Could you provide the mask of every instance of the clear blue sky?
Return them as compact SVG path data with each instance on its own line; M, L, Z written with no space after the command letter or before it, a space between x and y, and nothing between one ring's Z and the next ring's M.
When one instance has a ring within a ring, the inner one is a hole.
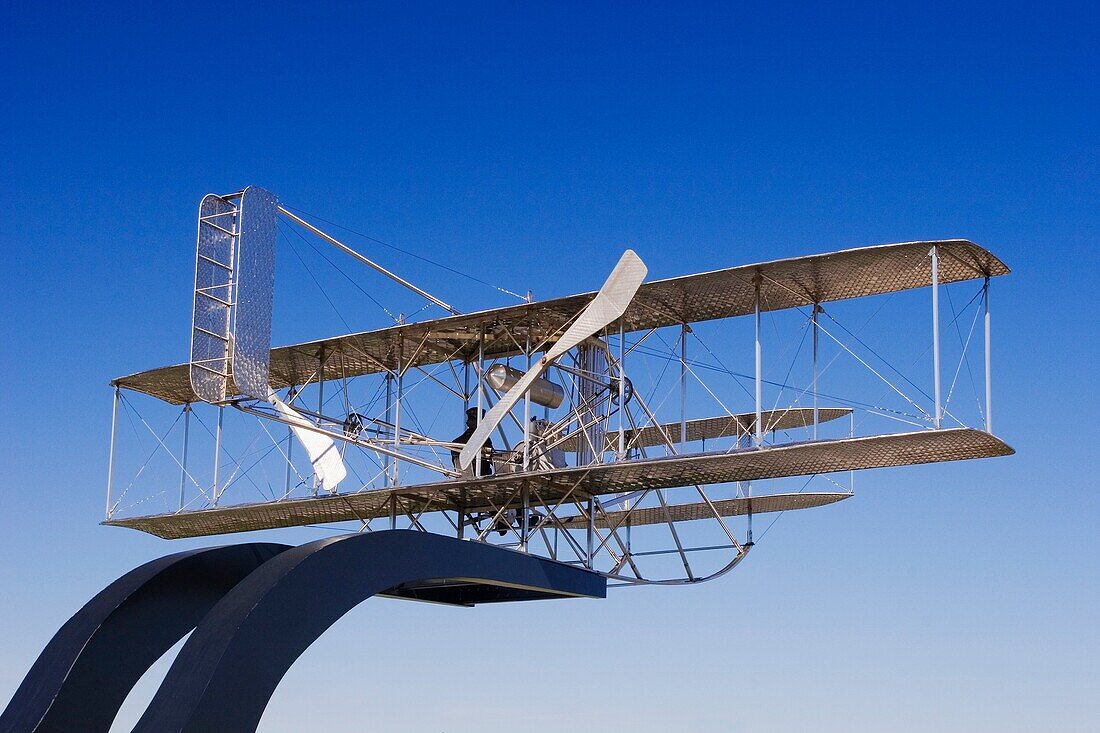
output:
M97 525L102 513L111 377L185 358L195 210L200 195L258 182L298 206L462 268L484 268L505 285L551 296L597 286L600 276L558 263L590 260L599 274L630 244L660 276L863 244L964 235L996 251L1015 271L994 289L996 428L1019 452L1013 459L880 473L843 506L785 517L734 575L700 588L621 590L604 602L548 603L461 611L379 600L359 606L306 653L279 688L261 729L474 731L520 722L528 730L831 730L1097 730L1100 726L1097 428L1092 409L1098 357L1094 299L1100 232L1100 18L1095 4L873 3L821 7L630 3L380 4L357 10L309 5L18 4L8 7L0 37L0 244L2 248L0 441L0 702L5 702L57 626L106 583L141 562L186 546ZM463 307L499 302L436 269L405 265L404 272ZM357 328L383 325L366 311Z

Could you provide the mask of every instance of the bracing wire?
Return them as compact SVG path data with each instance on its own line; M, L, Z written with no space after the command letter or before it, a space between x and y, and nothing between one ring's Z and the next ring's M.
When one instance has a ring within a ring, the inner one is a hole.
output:
M375 305L382 310L393 320L397 322L397 317L367 291L353 278L337 264L330 259L326 255L294 228L280 221L283 227L292 232L308 246L319 256L327 262L355 287L369 300ZM324 293L324 288L309 269L304 260L290 241L289 242L296 255L318 287ZM335 310L336 307L326 294L326 298Z
M979 290L962 308L956 311L950 296L950 288L945 288L953 317L950 325L954 325L956 329L960 342L963 346L963 358L966 359L966 353L977 318L975 315L975 320L971 325L971 330L964 343L958 321L962 314L982 295L983 291ZM786 511L778 513L758 536L755 541L759 543ZM797 493L801 493L818 474L814 474L807 478ZM927 352L930 347L926 347L921 353L916 356L913 362L919 361ZM971 373L972 387L976 390L976 386L973 386L973 378ZM958 376L958 370L956 370L955 380ZM966 365L969 371L969 365L968 361ZM955 379L952 382L953 389ZM979 410L981 409L979 401Z
M353 330L312 271L290 239L285 237L284 238L290 246L292 251L305 269L307 273L316 285L324 298L328 303L349 332Z
M954 325L957 320L974 302L983 292L980 288L975 294L962 308L956 316L955 314L948 326ZM909 369L918 362L932 349L932 345L928 344L925 348L920 351L912 360L906 368ZM888 394L888 390L877 399L880 401Z
M312 213L288 205L287 208L372 242L388 248L403 255L416 259L477 283L493 289L526 302L526 297L500 286L493 284L462 271L418 254L401 248L377 238L331 221Z
M931 400L931 396L923 389L890 363L887 359L880 354L826 311L822 311L828 319L846 333L856 342L918 392L927 399ZM819 324L819 328L845 349L844 345L840 342ZM884 378L880 377L888 384L891 384ZM895 391L901 392L895 387Z
M715 358L718 364L711 364L706 362L688 359L688 365L694 367L727 375L733 377L737 380L754 380L755 376L740 372L734 371L724 366L718 357L702 340L697 338L699 342L710 355ZM890 409L871 403L864 402L823 392L818 392L819 397L834 400L841 404L872 410L881 410L921 420L921 416ZM634 349L639 353L669 362L679 361L679 357L643 347L638 347ZM761 379L763 384L780 388L801 389L798 385L793 385L767 379ZM740 385L744 388L740 382L734 382Z
M969 359L969 346L978 318L980 308L976 310L968 335L964 343L962 337L960 325L958 319L961 312L957 315L954 307L950 288L944 288L953 316L952 320L962 351L962 359L965 364L974 397L976 402L979 415L983 421L985 417L978 390ZM958 377L958 368L948 395L948 402L950 401L951 393L954 388L954 382ZM984 288L980 292L984 301ZM975 302L972 297L970 303ZM969 303L963 308L969 307Z

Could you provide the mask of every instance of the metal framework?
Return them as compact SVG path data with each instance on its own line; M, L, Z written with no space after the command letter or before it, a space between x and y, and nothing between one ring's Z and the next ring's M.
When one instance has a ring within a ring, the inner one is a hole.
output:
M1009 270L991 253L966 240L890 244L737 267L641 284L614 318L593 322L594 292L466 314L378 264L269 198L267 223L281 216L446 312L445 317L269 350L268 398L234 369L232 313L212 312L227 319L225 352L192 346L192 362L115 379L106 522L173 538L340 522L335 531L360 532L406 527L510 547L600 571L616 584L693 583L721 576L739 563L753 545L753 516L824 506L850 497L856 470L1009 455L1013 450L992 434L989 283ZM931 395L839 320L837 302L926 288L932 293ZM466 469L459 458L467 439L444 439L422 419L426 407L471 414L473 432L497 403L488 442ZM978 399L980 429L970 428L955 405L966 373L977 391L967 354L978 319L984 328L984 389ZM942 370L941 294L976 280L981 289L959 313L947 292L960 361L952 376ZM543 380L557 385L560 408L529 391L509 396L489 375L499 364L522 373L538 366ZM133 511L164 493L134 499L130 492L152 462L168 457L173 490L163 512ZM147 445L135 480L117 490L116 434L124 421ZM751 374L730 370L715 349L745 353L721 330L740 316L752 316ZM845 380L830 378L837 359L855 366L886 398L851 397ZM806 381L794 377L803 348L768 344L782 324L810 341ZM175 418L167 430L154 428L135 410L134 393L152 397ZM206 218L226 209L238 218L241 194L203 199L199 251L203 252ZM231 264L241 244L236 229L205 234L221 242ZM327 478L318 451L347 464L347 477ZM212 469L196 466L196 440L213 446ZM214 269L200 257L197 262L196 297ZM855 433L874 420L894 429ZM964 337L963 320L976 302L970 333ZM752 411L730 409L747 395ZM599 325L571 342L588 320ZM248 425L252 442L241 439L239 426Z

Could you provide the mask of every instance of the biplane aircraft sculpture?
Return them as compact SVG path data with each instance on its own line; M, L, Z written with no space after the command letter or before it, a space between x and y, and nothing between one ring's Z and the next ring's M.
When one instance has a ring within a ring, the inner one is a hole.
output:
M206 195L199 208L190 361L115 379L105 523L172 539L298 527L319 528L350 536L393 535L384 530L409 530L565 567L599 579L601 590L565 590L557 595L602 595L602 587L699 583L722 576L738 565L754 545L753 517L827 506L852 497L855 471L1010 455L1013 450L991 432L989 281L1010 271L995 255L962 239L879 245L647 281L648 269L636 252L625 250L598 291L539 301L529 294L514 305L464 313L352 248L262 188L251 186L231 195ZM443 313L418 322L399 316L386 328L271 348L277 240L311 236L366 265ZM912 307L923 289L931 292L931 329L917 332L896 317L877 335L891 345L917 346L917 363L931 350L931 389L870 347L871 333L845 324L839 313L863 301L899 298ZM447 571L449 580L373 589L390 595L438 600L431 587L463 588L475 572ZM451 601L512 600L549 594L514 594L523 583L499 580L496 597L456 592ZM125 486L120 430L126 423L139 450ZM980 321L984 335L984 379L975 378L968 354ZM764 345L783 328L798 340L766 359ZM968 426L959 394L972 390L978 427ZM941 342L941 299L946 294L951 312L949 345ZM945 351L960 357L945 391L940 367ZM966 305L956 308L950 287L977 286ZM751 355L752 369L740 373L725 364L739 353ZM138 412L138 399L151 403L155 418ZM276 562L266 560L234 593ZM839 361L857 369L830 370Z
M988 382L988 281L1009 271L994 255L966 240L881 245L646 282L647 266L628 249L597 292L468 313L461 312L379 265L279 203L272 194L253 186L233 196L208 195L200 207L190 362L115 379L116 394L139 392L179 408L185 424L203 403L216 413L212 476L201 481L187 460L195 455L185 444L176 464L182 501L162 513L121 516L119 496L109 496L107 523L174 538L343 522L356 532L399 526L506 544L598 570L620 584L698 582L729 571L752 546L751 523L740 537L727 526L728 518L818 507L846 499L852 493L833 480L830 491L758 494L752 483L781 477L818 476L872 468L1005 455L1012 450L992 434ZM831 422L853 425L858 403L823 405L818 339L843 332L824 323L825 304L927 287L932 290L935 391L927 412L913 403L905 420L921 429L858 437L851 429L821 437ZM445 311L444 317L296 345L270 348L276 226L280 217L365 263ZM977 280L986 333L986 399L983 430L965 427L947 407L940 382L939 291L948 284ZM735 320L745 315L754 321L751 405L741 412L729 407L737 394L719 394L701 381L703 369L687 357L688 344L703 322ZM792 309L807 323L814 350L811 377L784 405L763 403L762 315ZM269 482L268 500L227 503L231 489L244 487L247 465L225 473L229 453L221 433L226 409L251 417L288 478L281 487ZM677 419L661 421L669 399L657 406L639 383L654 356L679 371ZM726 557L713 572L695 572L680 524L708 524ZM414 399L431 387L447 421L443 437L424 433L410 415ZM685 393L697 379L721 414L689 418ZM672 574L654 578L642 568L642 558L673 555ZM671 341L680 347L660 356L646 345ZM473 429L450 440L463 415ZM655 548L647 539L659 536L668 546ZM271 432L282 423L286 437Z

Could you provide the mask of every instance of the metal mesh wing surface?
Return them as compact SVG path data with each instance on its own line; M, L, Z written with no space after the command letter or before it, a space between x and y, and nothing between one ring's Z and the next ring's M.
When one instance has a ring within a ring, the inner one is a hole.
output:
M249 186L242 194L239 213L236 274L236 299L234 307L232 362L232 377L238 393L257 399L267 399L269 391L269 368L275 261L275 247L278 201L273 194L257 186Z
M735 451L628 461L585 468L569 468L540 472L505 474L470 480L454 480L331 496L222 507L184 513L113 519L105 524L129 527L167 538L199 536L333 522L365 520L388 515L394 500L400 513L445 510L479 511L518 505L521 488L528 486L532 506L546 506L594 495L618 494L638 490L709 484L981 458L1009 455L1015 451L998 438L978 429L958 428L809 442Z
M762 311L771 311L929 286L931 279L928 253L934 245L940 253L940 283L949 283L1008 274L1009 269L989 251L965 239L888 244L743 266L643 283L621 319L626 332L751 314L755 306L754 277L761 276ZM485 358L502 358L519 354L519 347L506 333L529 334L533 344L554 337L593 297L593 292L302 343L272 350L270 384L276 390L307 381L318 369L318 354L325 353L324 377L328 379L352 377L443 362L455 358L471 359L478 353L477 334L486 333ZM149 370L114 380L112 385L143 392L176 405L197 399L189 381L187 364Z

